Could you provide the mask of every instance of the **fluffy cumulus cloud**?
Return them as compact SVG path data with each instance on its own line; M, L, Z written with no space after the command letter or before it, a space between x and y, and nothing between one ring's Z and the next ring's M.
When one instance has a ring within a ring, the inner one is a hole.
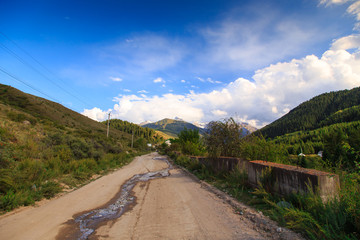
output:
M106 119L107 112L104 111L100 109L95 107L95 108L88 110L90 109L86 109L81 113L84 115L92 119L96 120L101 121Z
M112 111L112 117L139 123L146 120L155 121L164 118L170 118L179 117L187 121L196 122L205 122L231 116L238 117L238 120L245 121L256 126L260 127L277 119L302 102L324 92L351 88L360 86L360 45L357 35L339 39L333 43L331 48L323 54L320 58L314 55L309 55L301 59L293 59L292 61L279 63L257 70L251 79L239 78L222 88L206 93L198 93L191 91L185 95L167 94L152 97L131 95L122 95L114 99L116 103ZM99 121L106 119L106 112L95 108L82 112L87 116ZM352 53L346 50L350 48L356 50Z
M165 83L165 81L160 77L157 78L152 81L155 83Z
M115 104L112 110L112 117L139 123L147 120L156 121L165 118L173 118L178 117L191 122L206 122L232 116L258 127L264 126L282 116L301 103L319 94L326 92L352 88L360 86L360 34L354 34L334 40L329 50L320 56L308 55L300 59L295 59L285 62L280 62L256 70L251 79L239 78L215 90L208 92L195 92L194 90L182 95L170 93L161 95L147 96L141 92L137 95L120 95L114 98ZM286 56L289 50L284 42L298 41L300 43L288 47L292 51L301 45L303 41L312 36L312 32L305 32L289 21L287 24L278 25L277 31L292 34L288 35L284 34L283 41L268 39L266 44L259 42L262 36L253 32L261 32L263 25L251 29L241 25L230 24L222 26L221 31L209 29L203 33L215 48L210 48L211 55L215 56L214 61L227 62L223 59L232 59L231 64L249 64L249 66L239 66L246 68L260 63L251 62L251 59L265 59L260 65L269 62L276 62L276 55ZM342 0L321 0L320 4L327 5L348 3L347 12L355 16L357 21L355 28L360 20L360 1ZM159 61L145 61L155 63L149 67L144 61L144 67L152 70L158 66L160 60L172 65L183 57L176 51L168 50L164 55L171 54L163 58L157 54ZM98 121L105 120L108 112L97 108L83 110L83 114ZM220 83L209 78L205 79L198 77L198 81L205 82ZM166 82L161 78L157 78L153 82L162 84ZM241 39L242 35L237 34L244 34L241 45L236 39ZM171 45L161 39L159 44ZM249 32L251 37L250 39L246 37ZM135 38L135 42L142 41ZM128 44L135 44L133 41Z

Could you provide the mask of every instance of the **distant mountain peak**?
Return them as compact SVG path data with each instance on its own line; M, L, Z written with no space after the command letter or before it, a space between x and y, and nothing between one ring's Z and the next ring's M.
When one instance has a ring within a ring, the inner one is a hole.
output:
M191 124L193 124L198 127L201 128L205 129L207 124L208 123L205 123L196 121Z
M175 117L174 120L186 122L184 120L178 117Z
M152 123L152 122L148 120L146 121L145 121L137 125L141 126L151 123Z
M142 126L146 127L161 131L169 135L176 137L180 132L184 130L184 128L189 129L195 129L199 130L200 135L201 134L205 133L204 129L194 125L194 124L185 121L179 118L173 119L166 118L159 121L153 123L149 123Z

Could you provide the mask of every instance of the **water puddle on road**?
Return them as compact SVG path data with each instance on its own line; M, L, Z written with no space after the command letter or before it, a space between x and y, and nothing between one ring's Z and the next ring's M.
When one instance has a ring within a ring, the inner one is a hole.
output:
M89 212L85 213L80 216L76 217L75 222L79 224L80 232L80 237L77 239L87 239L95 230L97 226L101 223L111 220L119 218L125 211L126 207L133 203L135 199L135 197L131 195L131 191L138 182L144 182L155 179L160 178L166 177L170 175L169 170L172 169L172 165L169 162L166 157L155 157L154 160L161 160L166 162L169 167L160 171L150 172L135 175L130 179L123 184L121 188L119 197L111 204L102 208L96 209Z

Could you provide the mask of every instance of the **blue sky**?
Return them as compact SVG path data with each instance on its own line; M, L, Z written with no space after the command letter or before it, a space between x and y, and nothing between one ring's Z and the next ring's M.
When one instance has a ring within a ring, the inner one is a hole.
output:
M302 102L323 92L360 87L359 23L360 19L360 1L345 0L251 1L231 1L217 0L197 1L179 0L165 1L161 0L125 1L33 1L1 0L0 8L0 82L17 88L23 91L59 102L65 106L99 121L104 120L108 112L112 111L112 117L139 123L147 120L156 121L166 117L171 118L179 117L191 122L206 122L232 116L260 127L277 119Z

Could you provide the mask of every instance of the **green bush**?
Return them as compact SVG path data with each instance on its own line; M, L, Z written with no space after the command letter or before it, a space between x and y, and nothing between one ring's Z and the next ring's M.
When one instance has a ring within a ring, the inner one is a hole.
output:
M62 188L58 182L52 181L48 181L41 185L40 192L41 192L40 194L47 199L54 197L57 193L61 192Z
M0 169L0 194L4 194L5 193L9 190L14 187L14 184L11 170L9 169Z
M30 159L25 159L18 164L16 171L16 182L19 183L29 183L27 184L37 183L43 181L46 177L46 170L42 161L38 160Z
M9 190L5 195L1 196L0 197L0 209L3 210L8 211L13 209L19 205L17 198L15 194L12 190Z

